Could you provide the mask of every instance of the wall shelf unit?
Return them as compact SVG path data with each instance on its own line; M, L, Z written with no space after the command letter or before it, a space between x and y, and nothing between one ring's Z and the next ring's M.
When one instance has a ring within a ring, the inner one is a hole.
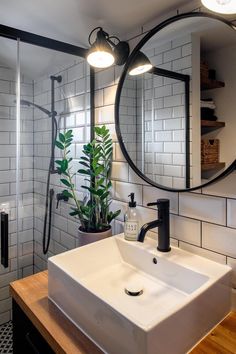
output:
M203 64L201 68L201 91L216 89L225 87L225 83L224 82L213 79L208 78L209 72L208 66L207 64ZM215 163L202 163L201 166L201 172L203 176L208 179L210 175L214 174L218 171L224 168L226 164L223 162L219 162ZM207 134L218 129L225 127L225 122L206 120L201 119L201 135Z
M225 163L224 162L220 162L218 163L206 164L202 164L201 166L202 172L211 171L213 171L214 169L214 171L222 169L225 167Z
M225 122L214 121L206 120L201 120L201 134L203 135L215 130L225 127Z
M219 88L225 87L225 83L221 81L209 79L205 79L203 80L202 78L201 83L201 90L207 90Z

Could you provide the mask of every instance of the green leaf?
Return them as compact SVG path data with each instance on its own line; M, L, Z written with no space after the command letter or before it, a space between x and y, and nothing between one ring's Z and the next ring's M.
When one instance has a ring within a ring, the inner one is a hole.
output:
M109 212L108 215L107 220L108 218L108 223L110 224L112 220L116 218L121 212L121 210L117 210L117 211L113 213L114 212Z
M109 157L107 156L112 155L113 148L112 147L107 150L106 151L106 157Z
M104 169L104 166L101 165L96 168L94 170L96 176L99 176Z
M81 161L79 163L84 166L89 168L90 167L88 163Z
M100 196L101 201L102 200L106 199L109 195L110 194L108 190L107 192L106 192Z
M65 134L65 138L67 139L73 137L73 133L72 135L73 131L72 130L68 130Z
M72 187L72 186L69 181L65 179L61 179L60 181L65 185L70 188Z
M62 163L62 161L61 160L56 160L55 163L59 165L60 167Z
M97 194L100 198L103 194L104 192L104 189L99 189L97 190Z
M107 188L110 189L112 186L112 182L110 180L107 184Z
M112 145L112 143L113 143L111 139L110 139L104 143L105 148L106 148Z
M59 134L59 139L63 144L65 142L65 138L64 134L60 133Z
M61 142L57 141L55 141L55 144L59 149L64 150L64 146Z
M67 159L63 159L60 167L63 172L67 172L66 171L68 167L68 160Z
M79 215L79 212L76 210L69 213L70 216L74 216Z
M65 190L64 189L62 193L65 197L72 198L73 198L73 196L69 191Z
M82 160L90 162L88 161L90 161L87 157L81 156L80 159Z
M94 195L99 196L98 192L95 188L82 185L81 188L88 190L92 195Z
M88 175L90 176L91 174L90 170L79 169L78 172L78 173Z
M101 178L97 181L97 185L98 187L102 186L105 180L105 178Z

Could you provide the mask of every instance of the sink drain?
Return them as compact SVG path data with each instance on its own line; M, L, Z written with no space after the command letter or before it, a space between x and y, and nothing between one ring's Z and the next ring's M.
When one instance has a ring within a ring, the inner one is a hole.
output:
M135 297L135 296L139 296L143 294L143 290L141 290L137 292L132 292L128 290L125 288L125 292L127 295Z
M143 287L137 284L130 284L126 286L125 289L124 288L126 294L130 296L139 296L143 294Z

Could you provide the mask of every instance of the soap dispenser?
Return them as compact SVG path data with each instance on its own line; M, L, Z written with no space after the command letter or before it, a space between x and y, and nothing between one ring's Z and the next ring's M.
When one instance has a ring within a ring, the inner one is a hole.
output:
M139 225L136 207L136 202L134 199L134 193L132 193L127 197L130 197L130 200L128 204L128 208L124 216L124 235L126 240L131 241L136 241L139 229Z

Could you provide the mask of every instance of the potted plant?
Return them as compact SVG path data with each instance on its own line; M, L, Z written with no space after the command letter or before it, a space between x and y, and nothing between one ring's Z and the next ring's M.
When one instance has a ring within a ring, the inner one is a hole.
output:
M83 146L83 155L79 160L80 167L77 172L83 176L86 184L81 186L86 192L86 196L83 201L78 199L75 187L74 180L76 173L72 169L71 163L73 159L69 157L70 147L73 141L73 133L71 129L63 133L59 133L59 138L55 143L58 148L62 151L62 159L55 161L58 166L58 171L61 175L61 183L68 188L63 191L64 196L70 198L74 201L74 205L71 209L70 215L78 218L80 223L79 230L79 246L83 245L111 236L111 221L120 214L120 210L113 212L109 210L111 202L110 192L112 186L110 178L113 147L109 131L105 126L94 128L95 134L95 139L91 142Z

